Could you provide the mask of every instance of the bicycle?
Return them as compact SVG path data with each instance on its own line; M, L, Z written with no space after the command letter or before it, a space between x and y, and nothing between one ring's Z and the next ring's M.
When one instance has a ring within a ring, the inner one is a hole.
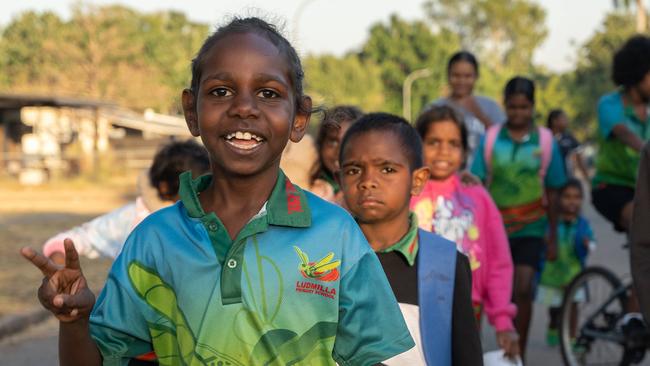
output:
M588 365L615 365L626 366L640 363L644 359L646 350L650 347L650 332L641 319L625 322L627 304L632 286L631 281L622 282L616 275L606 268L593 266L586 268L574 278L565 290L564 297L560 310L560 346L564 363L569 366Z

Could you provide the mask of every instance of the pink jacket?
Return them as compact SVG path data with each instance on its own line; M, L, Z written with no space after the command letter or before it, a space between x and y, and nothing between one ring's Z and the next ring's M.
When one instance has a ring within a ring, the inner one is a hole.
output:
M513 274L513 266L507 236L501 216L495 204L484 187L479 185L468 187L462 185L456 174L443 181L429 180L420 195L411 199L411 210L417 215L420 228L434 232L456 243L459 250L468 256L472 273L472 296L473 302L482 304L491 325L498 331L513 330L513 319L516 313L516 307L511 301Z

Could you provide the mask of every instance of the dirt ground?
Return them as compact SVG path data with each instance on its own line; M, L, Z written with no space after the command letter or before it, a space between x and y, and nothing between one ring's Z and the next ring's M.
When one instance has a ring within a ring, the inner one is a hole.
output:
M23 187L11 181L0 181L0 316L26 310L40 305L36 297L36 291L43 277L40 272L20 256L19 249L24 246L31 246L39 250L46 239L57 233L87 221L96 216L118 207L133 199L135 194L135 176L115 178L101 184L80 181L57 183L36 187ZM102 286L111 263L110 259L97 259L93 260L82 258L82 267L92 289L97 293Z

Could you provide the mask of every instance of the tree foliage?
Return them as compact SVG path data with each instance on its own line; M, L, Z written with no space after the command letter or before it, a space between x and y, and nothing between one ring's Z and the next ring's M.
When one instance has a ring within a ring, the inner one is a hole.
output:
M180 12L167 12L142 14L123 6L98 7L85 5L76 5L70 20L64 21L51 12L27 12L14 19L3 31L0 41L0 65L4 71L0 86L4 91L42 93L55 93L109 100L138 109L152 107L164 111L176 111L178 96L182 87L188 84L189 76L189 62L208 32L207 26L191 22Z
M424 6L425 11L432 22L442 28L452 31L460 37L462 47L473 51L494 68L498 73L508 69L519 73L531 71L532 65L532 55L536 48L543 42L547 35L547 29L545 24L546 12L541 6L529 0L428 0Z

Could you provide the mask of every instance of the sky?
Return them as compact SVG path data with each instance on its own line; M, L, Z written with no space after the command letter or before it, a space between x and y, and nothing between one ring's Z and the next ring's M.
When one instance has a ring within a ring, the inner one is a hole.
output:
M321 54L326 53L341 55L347 51L359 48L367 37L367 31L373 23L386 21L391 13L396 13L408 20L423 19L422 0L210 0L85 0L84 2L98 5L119 3L143 11L173 9L183 11L192 20L212 24L221 24L227 15L261 15L282 20L286 23L286 34L293 36L293 43L301 54ZM572 67L577 47L599 28L607 11L612 10L612 0L533 0L546 9L548 34L547 39L534 55L534 63L543 65L554 71L565 71ZM52 10L64 17L69 17L73 0L22 0L18 1L1 1L0 6L0 26L8 24L13 17L27 10Z

